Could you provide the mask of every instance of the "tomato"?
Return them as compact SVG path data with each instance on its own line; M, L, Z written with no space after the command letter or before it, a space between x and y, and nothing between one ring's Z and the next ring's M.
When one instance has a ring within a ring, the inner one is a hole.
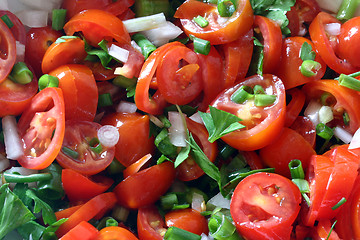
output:
M16 41L12 33L5 23L1 20L0 23L0 36L1 40L0 49L1 54L0 57L0 63L1 67L0 72L0 83L6 80L7 76L11 72L12 68L15 63L16 59Z
M159 199L159 197L165 193L171 185L175 177L175 170L173 164L170 162L165 162L158 165L155 165L131 175L118 184L114 189L114 193L116 194L118 200L118 204L127 208L136 209L146 205L152 204Z
M106 147L101 145L99 151L93 150L99 143L92 143L93 139L97 139L97 131L101 128L100 124L94 122L74 120L68 120L66 123L65 135L61 150L57 158L57 162L64 168L69 168L85 175L93 175L105 169L110 164L114 157L115 147ZM74 156L68 151L74 151Z
M316 0L298 0L292 8L291 6L291 11L286 13L289 20L289 23L288 28L289 28L291 32L291 36L301 35L301 36L305 35L307 30L306 28L306 24L310 24L312 21L321 10Z
M84 205L82 204L78 204L80 205L71 206L73 207L66 208L62 210L55 212L56 219L58 220L62 218L67 218L69 217L74 213L81 207Z
M262 75L264 76L255 75L246 79L232 87L225 90L213 101L212 106L236 115L241 119L240 123L246 127L244 128L228 134L221 138L228 144L238 150L249 151L259 149L271 143L275 137L279 135L284 125L285 117L285 89L280 79L275 76L267 74ZM256 85L262 86L266 93L276 95L276 101L269 106L263 107L255 107L253 100L246 101L245 104L237 104L231 100L231 95L242 86L254 87Z
M184 46L177 46L170 49L164 54L162 59L157 68L156 75L159 90L167 102L174 104L183 105L188 104L198 96L202 90L202 86L203 84L201 76L201 71L199 71L198 59L197 54L190 49ZM184 66L182 62L189 63Z
M7 15L12 23L13 23L13 25L10 29L15 39L20 42L20 43L25 45L26 43L26 31L24 26L20 20L16 15L9 11L5 10L0 10L0 17Z
M360 213L360 194L359 185L355 185L359 183L359 177L357 177L357 179L354 185L354 187L353 192L351 198L350 213L351 226L353 231L352 231L354 235L354 239L356 239L360 237L359 219ZM345 216L348 218L350 216Z
M358 110L358 104L360 100L360 96L357 92L347 88L339 85L338 81L334 80L323 80L319 81L314 81L306 84L302 89L306 96L308 101L313 100L320 101L321 95L325 93L330 93L331 95L329 105L333 108L334 120L328 124L337 126L339 126L351 133L354 133L360 126L360 113ZM349 124L345 124L343 120L343 114L347 113L349 116L350 120Z
M140 52L129 44L126 43L124 44L114 42L110 44L114 44L124 49L129 51L129 55L128 60L124 63L122 67L118 66L116 68L116 75L121 75L127 78L131 78L138 77L140 73L140 71L144 62L144 57L141 52Z
M317 226L313 229L312 239L317 240L340 240L339 236L338 235L333 228L332 230L331 228L332 224L329 219L324 219L319 221Z
M114 181L110 178L103 176L99 175L97 176L87 177L71 169L63 169L61 178L63 187L67 197L72 202L88 200L104 192L112 185ZM76 184L73 183L76 182Z
M65 118L64 114L65 110L63 97L61 89L57 88L45 88L33 97L29 106L25 110L19 119L18 126L19 134L23 141L24 155L17 160L23 167L31 169L43 169L47 167L52 163L59 152L63 141L65 129Z
M290 128L294 130L298 133L303 136L303 138L309 142L312 147L315 147L316 136L316 132L315 127L313 123L308 117L302 116L298 116L290 127Z
M85 10L77 14L68 21L64 26L64 30L67 35L72 35L76 32L80 32L81 31L87 42L92 46L97 47L99 42L105 39L105 40L109 42L113 41L113 39L120 43L130 43L130 37L125 27L120 19L110 13L101 10L95 9L91 9L89 10Z
M209 135L206 129L202 124L195 122L188 118L186 120L187 128L210 161L213 162L215 161L217 154L217 145L215 142L211 144L208 140ZM204 174L203 170L195 163L194 159L190 155L188 159L187 159L176 168L177 178L183 181L190 181L198 178Z
M63 236L62 235L61 240L91 240L95 238L97 236L99 231L92 225L86 221L82 221Z
M312 22L309 27L309 31L311 39L315 46L316 50L327 65L333 70L338 73L350 74L359 70L359 68L352 65L348 62L340 58L336 55L336 51L341 46L337 46L337 42L338 38L332 35L326 31L324 26L327 24L334 23L341 24L341 22L334 17L328 13L324 12L320 12Z
M134 174L140 171L144 166L148 165L149 162L152 156L150 155L152 154L147 154L135 162L133 163L125 169L123 171L123 177L126 178L129 176Z
M36 77L34 76L33 80L27 84L22 84L16 83L7 78L7 79L0 84L0 110L1 108L0 117L8 115L18 115L22 113L30 103L32 98L38 91L38 86Z
M290 126L291 126L300 113L305 103L305 93L297 88L293 88L287 91L286 92L287 96L289 96L291 97L290 101L287 105L286 110L286 115L285 126L289 127Z
M248 32L252 25L253 21L253 12L251 6L250 1L246 0L241 0L237 2L236 11L224 22L220 21L221 18L218 12L215 4L206 3L193 0L187 0L178 8L174 16L175 18L179 18L186 34L188 35L192 34L196 37L210 41L212 45L222 44L230 42L235 40L247 32ZM192 18L199 16L199 15L204 17L209 23L204 29L194 22Z
M149 129L150 123L148 115L143 115L139 113L111 113L103 118L101 122L104 125L108 124L117 127L119 132L120 138L118 142L115 147L115 158L123 165L127 167L145 155L149 153L153 153L155 148L154 143L154 138L150 136Z
M309 40L303 37L289 37L284 40L282 47L281 59L279 63L277 68L276 75L282 80L284 84L286 89L294 88L308 82L321 79L325 73L326 67L324 62L317 53L315 61L321 64L321 68L315 71L315 75L311 77L307 77L303 75L300 71L301 66L303 61L300 57L300 52L302 45L306 42L312 46L312 50L315 51L315 47L313 43Z
M264 47L263 72L266 73L272 73L277 67L280 60L281 52L278 50L281 49L282 43L282 34L280 26L277 23L270 19L259 15L254 16L254 28L255 34L261 34L262 43Z
M42 72L45 74L63 65L68 64L75 63L79 63L83 61L87 55L85 49L85 45L84 41L79 38L74 38L72 39L65 39L64 42L55 42L48 48L43 57L42 64Z
M49 26L38 28L31 28L27 33L26 39L25 56L25 62L34 69L36 76L40 77L42 75L42 71L41 66L43 57L48 47L60 37L63 35L59 32L54 30Z
M142 207L138 209L137 222L137 227L139 238L139 239L144 240L162 240L164 235L166 231L166 226L163 218L156 207L152 205Z
M165 215L165 222L168 228L169 227L174 226L193 233L199 235L203 233L208 234L209 230L208 229L208 223L205 217L195 210L190 208L186 209L182 209L176 210L171 211L166 214Z
M247 164L250 166L251 170L261 169L265 168L264 164L263 164L262 160L259 156L255 151L241 151L240 153L244 158Z
M300 134L293 130L285 127L279 137L275 139L272 143L261 149L259 153L261 158L266 165L275 168L275 172L287 177L291 177L290 171L288 165L292 159L297 159L301 160L303 168L307 169L309 165L309 161L312 155L315 155L316 153L311 144L306 140ZM301 146L301 148L298 147Z
M297 186L290 180L280 175L271 173L256 173L247 177L239 183L235 189L231 200L230 211L236 227L240 234L247 239L289 239L292 229L292 225L300 209L301 194Z
M93 239L95 240L138 240L138 238L132 233L128 230L122 227L114 226L108 226L110 227L106 227L100 230L99 233L96 238Z
M57 68L49 73L50 75L55 76L59 78L59 86L63 91L64 98L65 104L65 116L66 120L70 120L74 119L81 120L92 121L94 118L96 113L98 101L98 91L96 83L94 78L90 69L85 66L81 65L72 64L70 65L64 65Z

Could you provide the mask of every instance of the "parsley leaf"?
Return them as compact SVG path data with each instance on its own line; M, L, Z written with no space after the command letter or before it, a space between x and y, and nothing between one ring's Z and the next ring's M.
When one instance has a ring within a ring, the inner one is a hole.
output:
M305 42L304 42L300 50L300 57L303 61L310 60L315 60L316 53L312 50L312 46L309 43Z
M200 112L199 113L205 125L205 126L209 133L209 137L208 139L211 143L215 141L225 135L234 131L246 127L238 122L242 120L241 119L235 115L232 114L215 108L215 107L210 106L210 113L206 113Z
M36 194L34 190L29 189L29 190L26 191L26 196L34 200L35 205L34 206L34 213L39 213L41 210L42 214L43 220L45 224L51 224L55 222L56 222L56 217L54 212L52 208L45 202L39 198Z
M264 52L264 45L255 37L253 37L254 42L254 49L252 57L250 66L249 71L251 75L256 74L263 76L263 70Z
M189 154L191 149L189 145L189 144L186 145L188 146L181 148L181 150L177 156L174 163L174 167L176 168L189 157Z

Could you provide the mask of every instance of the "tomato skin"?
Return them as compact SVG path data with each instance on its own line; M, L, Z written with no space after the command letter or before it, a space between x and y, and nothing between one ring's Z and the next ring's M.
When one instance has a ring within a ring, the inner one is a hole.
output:
M304 139L308 141L313 148L315 147L316 137L316 131L315 127L313 123L308 117L302 116L298 116L290 127L290 128L294 130L298 133L303 136Z
M100 230L98 235L97 236L94 240L138 240L138 238L132 233L128 230L122 227L116 226L108 226L110 227L106 227Z
M147 154L153 154L155 147L154 142L154 138L150 137L149 128L150 123L148 115L143 115L139 113L111 113L103 118L101 122L104 125L111 125L117 127L119 132L120 138L118 142L115 147L115 156L118 161L123 165L127 167L142 157Z
M33 68L36 75L38 77L42 76L42 71L41 66L43 57L48 47L60 37L63 35L58 31L53 30L49 25L45 27L37 28L31 28L27 33L26 39L25 56L25 62Z
M163 238L163 234L165 234L166 230L166 226L163 218L160 214L157 208L153 205L149 205L149 206L142 207L138 209L137 221L137 225L138 235L140 240L162 240Z
M83 65L73 64L63 65L55 69L48 74L59 78L59 88L61 88L63 92L65 104L65 116L66 120L75 120L93 121L96 113L98 101L98 89L94 78L90 69Z
M0 48L1 52L0 63L1 67L0 72L0 83L6 80L7 76L11 72L12 68L15 63L16 59L16 41L12 33L5 23L1 20L0 23L0 35L1 41Z
M170 162L164 162L164 163L150 167L132 175L131 175L118 184L114 189L114 193L116 194L118 200L118 204L125 207L132 209L136 209L146 205L152 204L159 199L159 197L165 193L171 185L175 177L175 170L173 164Z
M196 37L210 41L212 45L224 44L235 40L239 37L244 34L250 29L253 22L253 13L250 2L247 0L238 1L238 5L236 7L236 12L228 19L226 23L220 23L216 20L220 17L216 10L216 5L201 2L194 0L187 0L178 8L174 16L176 18L180 18L181 23L186 34L188 35L192 34ZM198 15L206 17L210 24L207 27L203 28L196 24L192 19Z
M66 16L68 20L78 13L84 10L89 9L101 9L106 8L104 7L108 5L113 1L109 0L96 0L90 1L72 0L64 0L62 3L62 8L66 9L67 11Z
M323 219L319 221L317 226L313 228L312 239L317 240L325 240L323 239L332 240L340 240L339 236L338 235L333 228L331 231L331 228L332 224L329 219Z
M286 115L285 126L287 127L291 126L300 113L305 103L305 96L304 92L298 89L298 88L294 88L287 91L286 92L287 96L291 96L291 99L286 108Z
M58 88L46 88L41 91L32 98L31 103L21 116L18 123L19 134L24 144L24 155L17 160L23 167L31 169L43 169L49 166L54 160L59 153L64 136L65 128L65 114L64 116L65 109L62 90Z
M292 229L292 225L300 209L301 194L297 186L288 179L280 175L271 173L256 173L247 177L239 183L235 189L231 200L230 211L236 227L240 234L247 239L289 239ZM279 200L281 198L281 205Z
M20 42L20 43L25 45L26 43L26 31L24 26L21 21L16 15L9 11L5 10L0 10L0 17L7 15L12 23L13 23L13 25L10 29L15 39Z
M239 116L244 121L240 121L240 124L247 125L247 129L241 129L226 135L221 139L231 146L239 150L246 151L250 151L259 149L269 144L275 137L279 135L284 125L285 117L285 89L280 79L273 75L265 74L263 76L255 75L246 79L242 82L235 85L219 94L217 98L213 101L212 106ZM277 99L273 105L266 107L253 107L253 111L262 115L262 119L258 120L256 125L252 124L252 114L247 106L243 104L238 104L231 101L230 97L237 89L244 85L252 87L257 84L268 90L272 94L276 95ZM251 120L248 116L244 116L250 119L245 119L242 115L244 111L239 111L245 109L245 113L251 113Z
M97 236L99 231L92 225L86 221L82 221L63 236L62 235L61 240L91 240L95 238Z
M205 217L201 215L198 211L197 211L193 209L189 208L187 209L174 210L165 214L165 222L168 228L169 227L174 226L193 233L199 235L203 233L208 234L209 230L208 229L208 223Z

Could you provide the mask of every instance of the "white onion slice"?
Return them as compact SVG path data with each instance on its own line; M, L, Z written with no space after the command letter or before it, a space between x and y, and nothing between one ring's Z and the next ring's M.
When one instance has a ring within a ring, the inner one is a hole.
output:
M203 197L204 196L198 193L194 192L192 198L191 208L199 212L202 212L206 210L205 208L204 210L205 202Z
M204 125L203 121L199 113L200 112L197 112L195 113L189 117L190 119L194 121L203 125Z
M112 147L116 145L119 139L119 133L117 128L111 125L104 125L99 129L97 133L99 141L103 146L108 147Z
M174 146L181 147L185 147L187 146L186 139L186 134L185 127L183 122L182 117L179 112L169 112L168 115L169 120L171 124L171 126L169 129L169 137L170 141Z
M23 150L22 141L19 136L18 131L16 120L14 116L6 116L2 118L2 125L3 129L5 146L7 158L11 159L16 160L24 154Z
M334 118L333 112L331 107L327 106L322 106L319 110L319 120L320 122L325 124L333 120Z
M5 171L8 173L19 173L21 175L26 176L39 173L38 172L38 170L23 168L25 167L13 167ZM32 187L36 187L36 182L32 182L27 184L29 185L27 186ZM15 185L15 183L11 183L9 184L10 188L13 188Z
M230 209L230 200L223 197L221 193L219 192L218 194L211 198L208 202L208 203L213 205L217 207L228 209Z
M152 15L149 16L141 17L130 19L123 21L123 23L129 33L131 33L149 30L157 27L165 23L166 22L166 18L164 14L165 13L160 13Z
M329 35L333 36L336 36L340 34L341 30L341 24L339 23L328 23L330 24L325 24L324 27L325 33L326 31Z
M133 103L125 101L120 101L120 102L117 107L116 110L116 112L129 113L135 113L137 111L137 107L135 103Z
M5 157L4 155L0 154L0 172L1 172L8 168L9 166L10 168L10 160Z
M20 19L23 24L29 27L43 27L47 26L48 20L48 12L40 10L24 10L20 12L17 12L16 14L19 19Z
M211 234L207 235L204 233L202 233L201 236L201 240L214 240L214 238L210 235Z
M22 62L24 61L25 51L25 45L21 43L18 41L16 41L16 52L17 56L16 61L18 62Z
M360 127L354 134L349 146L348 149L353 149L360 148Z
M142 51L140 46L133 40L131 42L131 46L135 49L141 53Z
M150 41L156 46L160 46L165 44L169 42L169 40L173 39L179 36L183 31L178 27L172 23L168 21L166 23L157 27L146 31L142 31L141 33L145 35L148 39Z
M342 128L338 126L337 125L334 129L334 135L340 139L342 141L347 144L348 144L352 141L353 135Z
M160 128L163 128L164 126L163 122L158 118L155 116L150 114L149 117L150 121L154 124Z
M319 111L322 106L321 104L315 101L310 101L304 112L304 115L310 119L313 122L314 126L318 126L316 125L319 124Z
M343 0L317 0L318 3L321 9L328 11L335 13L337 13Z
M127 62L127 61L129 57L129 51L114 44L113 44L109 47L108 51L109 55L122 62L123 63Z

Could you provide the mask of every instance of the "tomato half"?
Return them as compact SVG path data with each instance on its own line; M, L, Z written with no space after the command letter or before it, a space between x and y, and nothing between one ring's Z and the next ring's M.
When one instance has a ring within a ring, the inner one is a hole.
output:
M94 118L96 113L98 101L98 89L94 78L90 69L83 65L71 64L67 65L63 65L55 69L48 74L58 77L59 81L59 88L62 88L65 104L65 116L66 120L73 120L71 119L92 121Z
M166 231L166 226L163 218L160 214L157 208L153 205L149 205L149 206L142 207L138 209L137 222L137 227L139 238L139 239L144 240L162 240L164 235Z
M65 135L61 150L56 158L58 163L64 168L69 168L85 175L93 175L105 169L113 160L115 151L115 147L107 147L103 146L99 143L92 143L93 139L97 139L97 131L101 128L100 124L94 122L74 120L68 120L66 123ZM98 151L93 149L99 147Z
M232 87L225 90L213 101L212 106L231 113L238 116L242 121L239 122L247 127L225 135L222 139L228 144L239 150L249 151L259 149L269 144L275 137L279 135L284 125L285 117L285 106L286 102L285 97L285 89L280 79L273 75L265 74L263 76L255 75L246 79L242 82ZM253 100L248 100L243 104L238 104L232 101L231 97L234 92L242 86L248 86L252 88L256 85L262 86L266 93L276 95L276 101L269 106L263 107L256 107Z
M292 225L300 209L301 195L297 186L290 180L280 175L271 173L256 173L247 177L239 183L235 189L231 200L230 211L236 227L240 234L247 239L290 239L290 235L292 230Z
M100 230L98 234L94 239L95 240L138 240L138 238L131 232L125 228L117 226L108 226L110 227L106 227Z
M208 234L209 230L208 227L208 223L205 217L195 210L190 208L186 208L188 209L183 209L175 210L171 211L166 214L165 215L165 222L168 228L169 227L174 226L193 233L199 235L203 233Z
M178 8L174 16L175 18L179 18L186 34L188 35L192 34L196 37L210 41L212 45L222 44L230 42L235 40L250 30L253 22L253 12L251 6L250 1L246 0L241 0L237 1L236 11L224 22L222 21L215 4L206 3L193 0L187 0ZM209 23L204 29L194 22L193 18L199 16L199 15L204 17Z
M0 40L1 38L0 47L0 64L1 68L0 69L0 83L6 80L7 76L11 72L12 68L15 63L16 59L16 41L12 33L5 23L1 20L0 23Z
M20 43L25 45L26 43L26 31L24 26L20 19L14 14L12 12L5 10L0 10L0 17L7 15L12 23L13 23L13 25L10 29L15 39L20 42Z
M76 32L81 32L90 45L97 47L99 42L105 39L109 42L113 41L113 39L120 43L130 43L130 37L122 21L115 16L110 13L101 10L95 9L91 9L89 10L85 10L77 14L68 21L64 26L64 30L67 35L72 35Z
M17 160L23 167L31 169L43 169L49 166L54 161L60 150L63 141L65 129L65 109L63 97L61 89L57 88L45 88L33 97L30 104L20 117L18 124L19 134L23 141L24 155Z

